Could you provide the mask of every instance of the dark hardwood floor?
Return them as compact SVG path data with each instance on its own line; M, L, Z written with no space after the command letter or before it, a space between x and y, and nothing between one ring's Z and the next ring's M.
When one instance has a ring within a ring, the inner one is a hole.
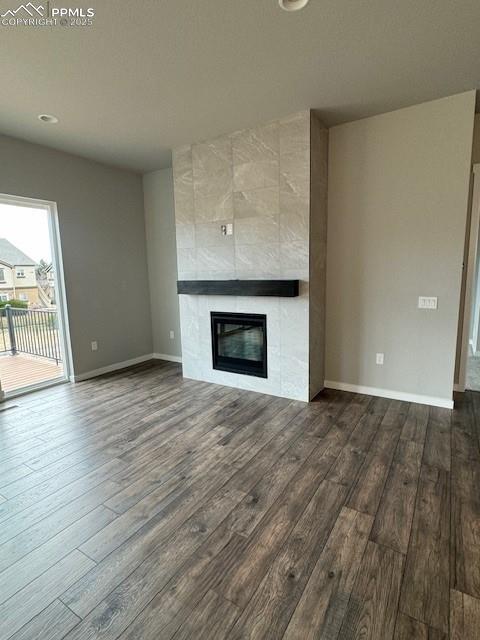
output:
M312 405L182 379L179 365L159 363L73 385L64 385L18 399L0 413L0 640L82 640L279 639L476 640L480 639L480 393L460 394L454 411L328 390Z

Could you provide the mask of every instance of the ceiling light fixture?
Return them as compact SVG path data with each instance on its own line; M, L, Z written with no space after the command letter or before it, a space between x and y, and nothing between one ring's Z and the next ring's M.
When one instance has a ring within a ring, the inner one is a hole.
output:
M279 0L280 7L286 11L296 11L304 8L308 4L309 0Z
M48 114L42 114L38 115L38 118L41 122L51 124L55 124L59 122L58 118L56 116Z

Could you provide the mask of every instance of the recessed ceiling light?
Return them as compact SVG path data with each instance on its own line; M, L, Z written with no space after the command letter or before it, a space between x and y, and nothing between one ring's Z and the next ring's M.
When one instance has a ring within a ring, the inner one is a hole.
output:
M286 11L296 11L304 8L308 4L309 0L279 0L280 7Z
M48 114L42 114L38 115L38 118L41 122L51 124L55 124L59 122L58 118L56 116Z

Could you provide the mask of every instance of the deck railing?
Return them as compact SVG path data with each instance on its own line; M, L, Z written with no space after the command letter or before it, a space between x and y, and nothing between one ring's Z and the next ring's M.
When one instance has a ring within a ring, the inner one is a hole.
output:
M6 305L0 312L0 353L10 353L15 356L18 352L55 360L57 364L61 361L61 352L58 328L58 316L56 310L40 309L26 309L16 308Z

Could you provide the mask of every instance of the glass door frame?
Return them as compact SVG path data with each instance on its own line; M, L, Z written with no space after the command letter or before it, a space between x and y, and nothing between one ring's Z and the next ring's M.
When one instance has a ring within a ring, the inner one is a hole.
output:
M3 401L13 397L62 383L72 381L73 365L68 316L66 292L64 277L63 260L59 227L57 202L52 201L0 193L0 204L44 210L47 214L50 242L52 253L52 262L55 279L58 325L63 368L63 375L57 378L26 386L10 392L3 391Z

